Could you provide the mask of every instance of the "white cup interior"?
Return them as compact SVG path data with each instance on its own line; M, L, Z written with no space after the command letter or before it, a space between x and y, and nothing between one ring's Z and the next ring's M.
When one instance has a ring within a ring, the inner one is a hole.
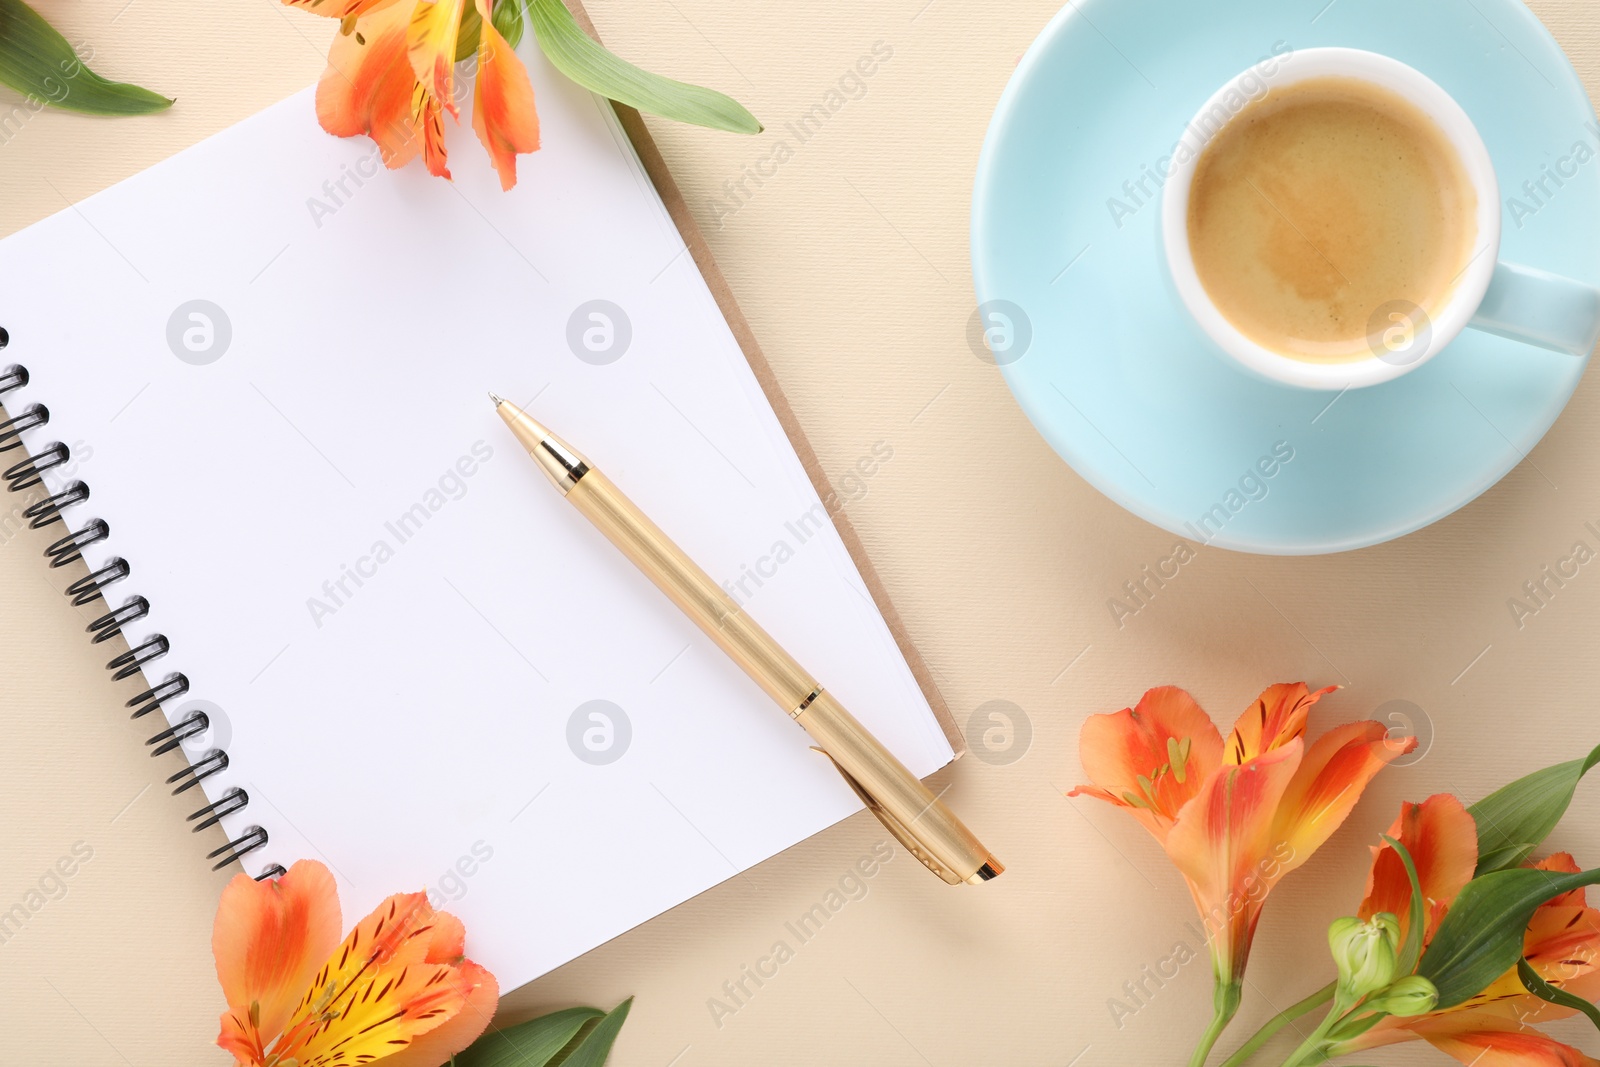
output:
M1501 221L1498 183L1488 151L1470 118L1455 100L1427 76L1400 61L1375 53L1347 48L1320 48L1273 55L1230 81L1211 97L1185 130L1174 154L1170 178L1164 184L1162 212L1163 240L1171 276L1189 312L1226 354L1251 373L1301 388L1337 390L1374 385L1400 377L1434 357L1467 325L1484 299L1494 272L1499 250ZM1317 362L1273 351L1244 335L1214 306L1197 273L1189 244L1188 219L1191 188L1199 160L1211 138L1246 107L1275 90L1328 75L1355 78L1391 91L1414 104L1436 123L1456 152L1477 196L1476 231L1470 258L1442 307L1425 309L1427 322L1411 324L1426 334L1402 355L1376 354L1367 359Z

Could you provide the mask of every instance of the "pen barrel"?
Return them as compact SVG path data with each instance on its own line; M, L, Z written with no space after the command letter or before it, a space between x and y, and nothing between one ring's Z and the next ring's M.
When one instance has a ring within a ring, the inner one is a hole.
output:
M812 695L816 681L769 635L744 612L722 588L696 564L605 476L591 467L566 495L570 501L779 705L791 713Z
M971 882L992 859L982 844L936 796L827 692L713 580L681 550L604 475L591 468L571 487L566 497L813 738L819 748L841 769L864 800L918 859L948 881Z
M893 819L884 821L894 832L896 823L910 830L911 834L895 834L920 861L950 883L972 882L979 871L992 861L988 850L951 810L870 733L828 691L822 691L796 719L819 745L859 787L865 801Z

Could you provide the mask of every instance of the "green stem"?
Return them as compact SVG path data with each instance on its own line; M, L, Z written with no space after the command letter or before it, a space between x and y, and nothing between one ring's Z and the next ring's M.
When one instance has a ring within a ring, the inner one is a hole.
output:
M1350 1004L1336 993L1332 1007L1319 1025L1284 1062L1283 1067L1308 1067L1327 1061L1328 1033L1350 1012Z
M1221 1067L1241 1067L1256 1052L1281 1030L1284 1026L1330 1000L1334 994L1335 983L1331 983L1269 1019L1251 1038L1223 1063Z
M1214 1017L1199 1041L1189 1062L1189 1067L1203 1067L1217 1041L1236 1013L1241 1000L1241 986L1237 983L1218 982L1214 991Z
M1331 1059L1326 1049L1319 1048L1311 1051L1295 1062L1295 1067L1317 1067Z
M1307 1062L1310 1057L1322 1052L1321 1046L1325 1038L1324 1029L1320 1029L1307 1038L1284 1063L1281 1067L1298 1067ZM1321 1058L1326 1059L1325 1053Z

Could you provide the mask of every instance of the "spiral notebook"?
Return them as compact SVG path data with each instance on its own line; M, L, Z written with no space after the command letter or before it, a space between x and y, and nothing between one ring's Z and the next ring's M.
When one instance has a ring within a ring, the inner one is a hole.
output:
M381 168L371 143L324 135L308 91L0 243L4 474L26 520L49 529L51 558L151 732L153 752L182 748L190 760L167 784L190 798L212 862L268 878L299 858L321 859L337 874L347 914L361 914L391 892L422 887L468 925L470 951L511 989L854 813L861 804L803 733L547 485L495 416L486 389L513 398L590 455L919 775L950 762L958 742L831 513L893 473L893 436L864 433L848 485L824 485L775 391L697 237L638 120L558 77L524 44L539 101L544 148L523 160L520 186L503 195L474 141L451 130L456 183Z

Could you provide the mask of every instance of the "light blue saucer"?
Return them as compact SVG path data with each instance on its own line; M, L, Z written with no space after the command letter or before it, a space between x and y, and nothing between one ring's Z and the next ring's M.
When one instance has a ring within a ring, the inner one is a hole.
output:
M1339 394L1309 392L1255 380L1226 362L1180 304L1159 246L1160 203L1148 174L1169 153L1189 119L1217 88L1274 49L1342 45L1386 53L1419 69L1457 97L1489 146L1506 201L1501 258L1600 285L1600 129L1577 74L1535 15L1515 0L1071 0L1028 51L998 104L981 157L974 199L972 242L978 300L996 334L1004 376L1025 413L1061 456L1091 484L1130 511L1181 536L1242 551L1277 554L1327 553L1377 544L1432 523L1473 500L1523 460L1564 409L1588 363L1469 330L1432 361L1395 383ZM1594 154L1559 188L1545 175L1581 142Z

